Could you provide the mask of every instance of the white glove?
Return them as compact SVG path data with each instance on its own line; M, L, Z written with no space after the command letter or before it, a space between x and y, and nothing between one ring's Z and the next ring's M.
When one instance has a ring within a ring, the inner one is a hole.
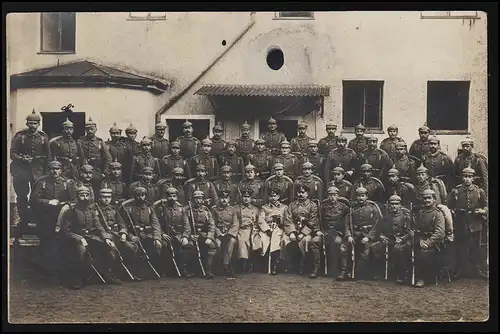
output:
M49 200L48 204L50 205L57 206L59 204L59 200L57 199L51 199L53 200Z
M126 236L127 238L126 234L122 233L120 238L121 242L125 242L126 240Z
M212 240L210 239L206 239L205 242L206 245L211 245L212 244Z
M86 247L88 246L88 244L85 238L81 238L81 240L80 240L83 246Z
M369 239L366 237L364 237L361 241L363 244L368 242Z
M114 248L115 246L114 242L111 240L110 239L106 239L106 242L108 246Z
M186 246L188 243L189 242L187 238L185 238L185 237L181 239L181 242L182 246Z

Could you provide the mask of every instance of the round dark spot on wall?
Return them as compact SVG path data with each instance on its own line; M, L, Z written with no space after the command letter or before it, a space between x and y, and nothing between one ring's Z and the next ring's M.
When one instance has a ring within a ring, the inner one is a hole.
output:
M222 44L224 47L227 43L226 40L222 40Z
M356 27L356 30L359 30L359 27Z
M282 50L278 48L274 48L270 50L269 49L266 60L269 67L274 70L278 70L283 66L284 62L284 55Z

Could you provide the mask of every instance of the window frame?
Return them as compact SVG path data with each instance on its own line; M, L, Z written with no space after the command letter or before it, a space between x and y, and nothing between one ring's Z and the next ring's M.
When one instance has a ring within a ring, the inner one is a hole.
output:
M133 13L135 12L128 12L129 14L127 20L128 21L161 21L166 20L167 14L167 12L147 12L147 16L145 17L137 16L133 16ZM163 13L163 16L151 16L151 13Z
M310 17L303 17L299 16L289 17L284 17L280 16L281 11L276 11L275 13L274 11L274 16L273 20L315 20L314 11L307 11L312 14L311 15Z
M73 35L74 43L74 47L73 51L59 51L61 50L55 51L43 50L43 38L44 34L43 21L43 15L49 13L53 12L41 12L40 15L40 24L39 28L40 34L40 45L38 54L76 54L77 42L76 36L77 34L76 16L76 12L55 12L59 15L58 20L59 41L58 45L60 49L62 45L62 34L63 36L61 14L66 13L70 13L74 14L74 18L75 30Z

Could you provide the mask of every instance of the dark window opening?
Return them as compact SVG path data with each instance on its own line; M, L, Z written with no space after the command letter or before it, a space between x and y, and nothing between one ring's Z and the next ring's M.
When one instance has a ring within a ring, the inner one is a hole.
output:
M313 18L313 12L311 11L286 11L282 12L278 12L278 18Z
M209 136L210 132L210 119L188 119L193 125L193 136L197 138L201 141ZM183 135L183 125L186 121L186 119L167 119L168 132L169 140L170 142L174 141L179 137Z
M76 140L81 137L85 135L85 123L86 121L85 112L41 112L43 124L41 129L51 138L62 135L62 124L67 118L74 123L74 129L73 138Z
M382 130L383 89L384 81L343 81L343 118L343 129L353 129L356 125L360 124L364 125L367 129Z
M284 62L284 55L281 49L273 49L268 52L266 60L269 67L274 70L278 70L283 66Z
M296 120L281 120L277 119L277 130L280 132L284 133L288 141L297 136L297 135L298 129L297 131L298 121ZM265 120L259 120L259 138L262 133L269 131L268 130L268 119L263 119Z
M65 13L56 12L52 13L41 13L41 52L75 52L76 19L75 13Z
M469 97L470 81L427 81L427 124L431 130L443 130L468 131L468 111Z

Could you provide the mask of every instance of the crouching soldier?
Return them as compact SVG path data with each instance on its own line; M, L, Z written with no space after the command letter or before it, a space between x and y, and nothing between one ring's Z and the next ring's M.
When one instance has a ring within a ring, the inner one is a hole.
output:
M62 234L65 240L65 245L74 257L68 267L68 273L70 276L70 288L75 289L80 289L84 283L84 279L88 278L90 273L83 270L84 262L89 267L93 269L103 282L113 284L121 284L120 280L116 278L111 270L116 262L115 247L112 236L104 230L103 226L99 222L96 213L95 203L89 205L90 195L90 191L86 186L81 186L76 189L77 198L76 203L64 206L60 214Z

